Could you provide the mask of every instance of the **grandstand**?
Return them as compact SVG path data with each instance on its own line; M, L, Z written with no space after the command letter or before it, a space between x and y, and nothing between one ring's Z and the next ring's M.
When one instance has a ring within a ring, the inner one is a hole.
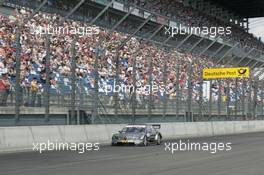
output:
M136 1L119 0L115 1L100 0L72 1L63 0L57 1L45 0L41 1L27 0L3 0L0 17L0 69L1 77L0 88L1 96L0 125L84 124L93 123L117 123L139 121L146 122L233 120L240 120L263 119L264 113L264 83L261 78L263 73L264 44L248 32L247 18L254 16L248 9L246 14L234 10L234 14L216 12L208 13L201 10L213 7L222 10L228 7L213 3L197 4L192 1L158 1L154 0ZM251 74L250 78L223 79L203 80L202 75L202 69L216 67L237 67L240 66L250 66ZM165 27L176 27L180 24L187 27L195 26L202 27L231 27L231 35L217 35L213 37L209 35L195 34L177 34L173 37L166 35ZM52 28L48 32L41 29L48 27ZM127 88L116 90L116 85ZM60 27L67 30L54 30Z

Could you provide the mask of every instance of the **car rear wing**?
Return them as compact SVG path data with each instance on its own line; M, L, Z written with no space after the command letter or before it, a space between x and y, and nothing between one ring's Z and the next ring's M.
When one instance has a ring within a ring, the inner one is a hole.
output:
M160 129L161 127L161 125L159 124L152 124L152 127L155 129Z

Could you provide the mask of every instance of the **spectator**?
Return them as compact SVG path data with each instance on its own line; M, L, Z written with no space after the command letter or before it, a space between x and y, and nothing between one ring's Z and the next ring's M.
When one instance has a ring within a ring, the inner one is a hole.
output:
M119 32L115 32L105 40L100 47L100 57L98 63L98 71L99 83L113 84L117 72L119 72L119 83L129 86L133 85L133 60L136 59L135 80L143 86L149 85L149 71L148 58L151 58L153 63L152 74L152 84L168 87L165 93L159 92L153 95L153 99L158 100L167 94L171 99L178 95L175 88L179 83L182 97L187 97L188 78L189 78L188 66L192 63L193 69L193 78L192 82L193 88L193 98L199 98L199 83L202 81L199 74L203 67L220 67L228 65L219 65L207 57L194 54L188 54L178 50L172 50L168 55L163 51L154 45L144 43L136 38L133 38L125 44L123 48L117 53L116 48L127 35ZM61 16L54 14L50 14L39 12L22 28L21 73L21 88L29 87L30 94L29 105L35 106L36 96L43 91L43 85L45 82L45 39L42 35L35 34L29 31L31 26L44 26L48 23L57 26ZM71 74L71 51L72 35L58 34L51 37L51 76L50 74L51 89L57 92L62 92L69 93L70 89L70 81L69 77ZM100 28L99 34L83 36L80 36L76 44L76 61L77 65L76 72L76 77L83 81L84 86L87 93L94 88L96 73L94 68L96 48L96 44L102 38L106 38L107 30ZM17 21L27 17L33 12L27 11L17 11L12 18L7 18L0 15L0 21L2 26L0 30L0 72L8 72L9 78L14 84L15 76L15 33L14 29ZM62 27L84 26L88 27L90 25L71 20L66 20ZM136 94L137 101L143 104L147 96L143 91ZM167 67L167 80L163 83L163 69L166 61ZM119 97L125 100L129 101L131 94L120 93ZM180 66L180 79L178 81L175 69L176 65ZM118 62L116 60L118 53L119 55ZM113 92L108 94L113 97ZM116 66L117 62L120 66ZM216 90L219 91L218 86Z
M37 80L34 78L31 82L30 90L31 94L31 106L34 107L35 105L36 98L39 88Z
M0 106L6 106L8 97L10 90L10 83L8 79L7 74L4 73L0 79Z

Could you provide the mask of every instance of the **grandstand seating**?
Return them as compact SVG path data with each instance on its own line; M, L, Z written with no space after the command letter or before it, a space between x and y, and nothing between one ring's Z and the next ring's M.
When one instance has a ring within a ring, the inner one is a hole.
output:
M154 45L146 44L142 48L142 42L133 37L119 52L119 84L132 85L132 71L133 59L136 59L137 66L136 75L136 80L143 85L147 85L150 77L148 75L148 58L151 57L153 62L153 84L160 86L165 85L167 89L166 95L171 99L175 98L176 92L175 85L179 83L182 94L182 98L186 98L189 77L188 66L192 65L193 70L192 73L193 99L197 100L199 96L199 87L202 80L199 73L205 67L223 67L228 65L219 65L204 55L203 56L173 50L168 54ZM59 15L40 12L31 20L26 23L22 30L21 74L22 79L21 86L26 89L30 88L30 84L33 79L37 79L40 91L38 92L42 94L46 77L45 72L45 36L33 33L32 26L43 26L50 24L57 26L62 18ZM56 94L61 93L66 94L70 94L71 90L70 69L70 59L71 53L70 48L73 38L71 34L66 35L60 34L51 36L51 85L50 94ZM76 71L78 87L83 87L85 93L89 95L94 88L94 81L96 73L94 68L95 52L95 45L101 38L105 37L108 30L100 27L100 33L92 35L78 37L77 45L77 67ZM33 12L26 10L16 10L11 17L0 16L1 29L0 32L0 72L7 72L11 82L14 86L15 80L15 52L16 48L15 41L15 26L22 19L28 17ZM105 51L105 55L100 57L99 62L99 84L108 84L113 86L116 72L115 61L116 52L115 47L128 35L118 32L114 32L104 44L100 45L101 49ZM217 81L213 81L214 86L213 99L216 101L220 91L224 97L226 94L227 83L230 83L231 89L231 94L235 94L234 80L225 81L221 80L221 90ZM71 20L67 20L62 27L75 27L77 26L92 27L87 24ZM192 16L196 13L188 9L183 8L176 2L178 8L187 12L183 13L190 16L185 18L193 17L197 22L202 21ZM175 69L176 65L180 65L180 80L177 82ZM167 79L165 83L163 80L163 68L165 63L167 66ZM160 89L158 93L153 94L155 100L161 99L164 95ZM119 98L131 98L131 93L119 93ZM242 84L239 79L238 88L238 98L242 94L241 90ZM138 95L138 99L144 98L148 95L143 92ZM172 16L180 18L179 14L170 14ZM235 100L235 95L231 95L231 102ZM241 38L245 34L240 34L237 38ZM252 43L248 41L253 39L251 38L244 43ZM113 96L113 93L109 93L108 96ZM166 10L160 10L161 14ZM103 95L106 92L99 92ZM210 23L211 26L216 23ZM145 4L143 7L148 8ZM257 96L260 97L260 92ZM134 52L139 49L137 53ZM199 14L198 16L204 17Z

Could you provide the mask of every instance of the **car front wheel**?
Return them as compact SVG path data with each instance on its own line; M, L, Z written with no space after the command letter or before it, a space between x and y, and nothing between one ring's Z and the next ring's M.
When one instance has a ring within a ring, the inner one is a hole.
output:
M160 145L161 143L161 137L162 136L158 135L157 140L157 145Z
M148 144L147 138L146 135L143 139L143 146L147 146Z

